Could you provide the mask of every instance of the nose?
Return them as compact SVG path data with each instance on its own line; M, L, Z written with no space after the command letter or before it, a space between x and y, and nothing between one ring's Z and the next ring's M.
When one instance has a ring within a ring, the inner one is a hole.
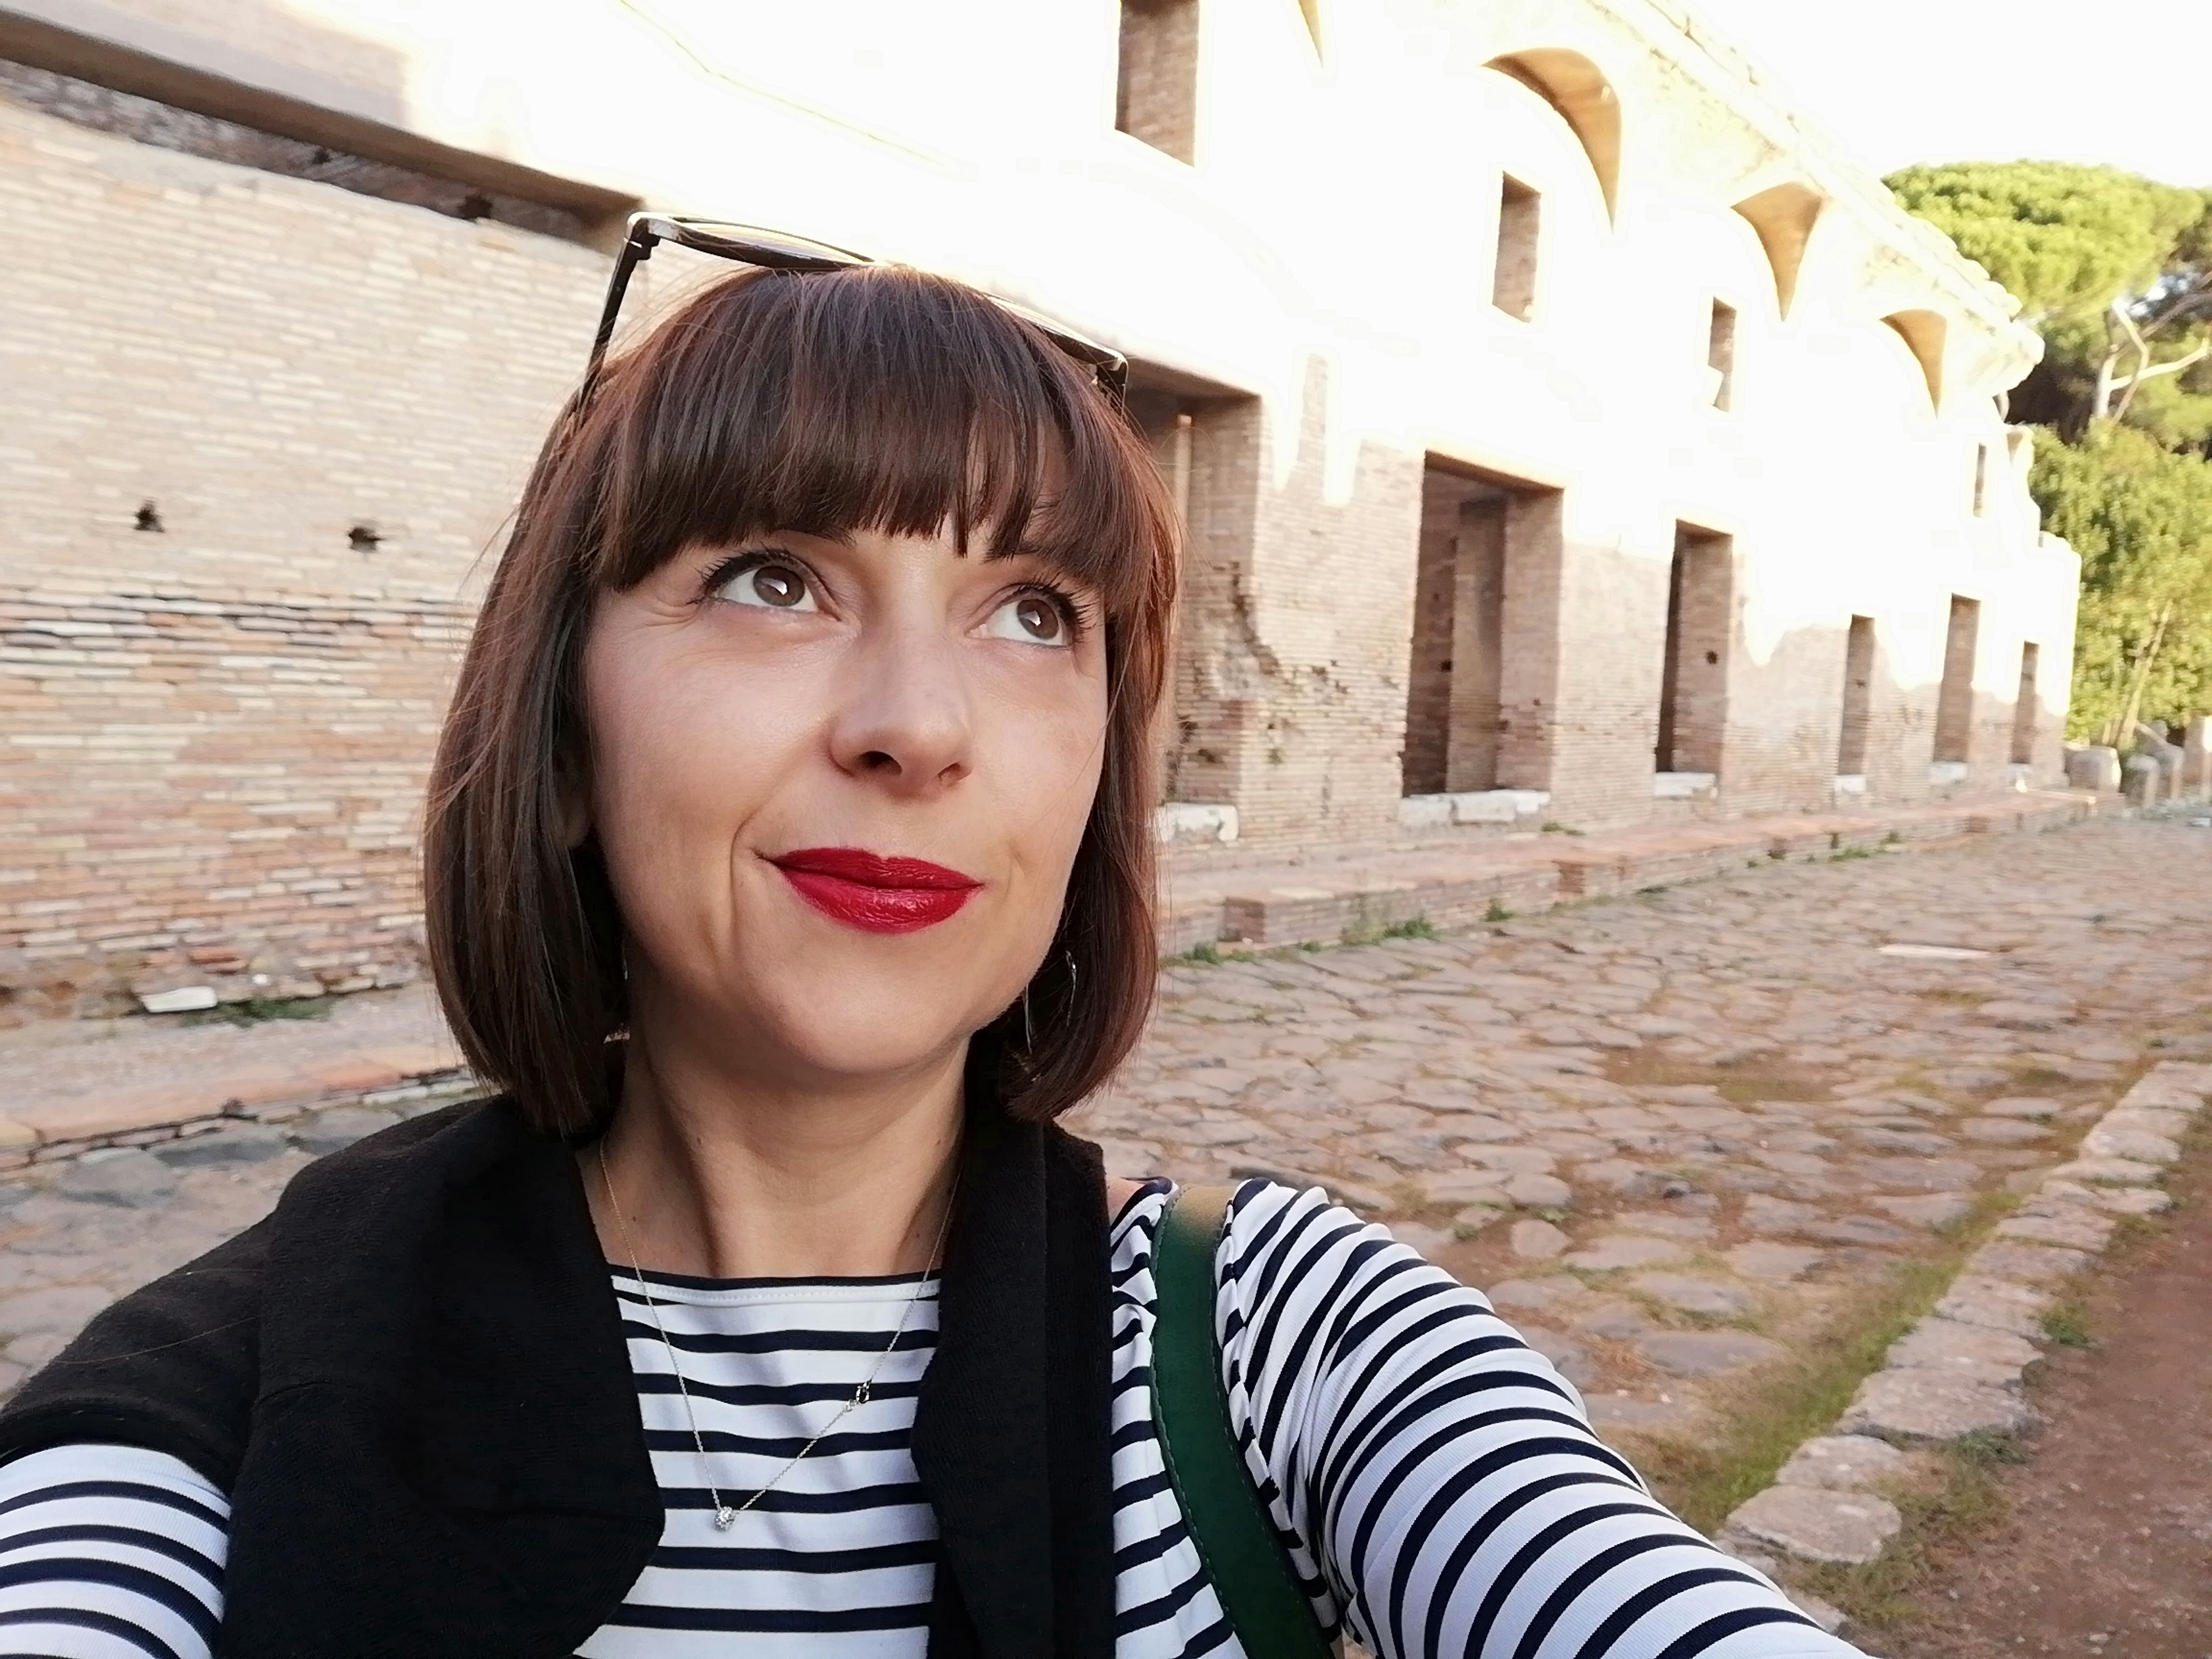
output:
M921 623L870 629L849 659L849 673L833 718L830 736L831 756L842 770L905 797L925 798L954 786L972 770L975 725L972 697L961 663L961 644L946 629Z

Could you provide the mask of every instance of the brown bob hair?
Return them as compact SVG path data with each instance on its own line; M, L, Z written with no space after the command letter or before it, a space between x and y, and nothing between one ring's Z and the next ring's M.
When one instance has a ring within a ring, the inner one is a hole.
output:
M620 920L595 837L572 852L562 836L562 786L590 775L579 672L596 597L634 586L690 544L732 542L763 532L930 534L948 524L963 552L1023 546L1099 595L1112 690L1102 775L1052 947L1021 1000L974 1037L969 1070L1021 1118L1043 1121L1066 1109L1105 1080L1139 1037L1156 980L1151 725L1164 678L1177 557L1176 515L1146 442L1090 376L1034 325L961 283L893 265L803 274L747 269L705 288L605 368L585 404L565 412L540 453L475 625L437 749L427 805L424 878L429 963L449 1025L478 1075L504 1089L538 1130L573 1138L602 1125L613 1109L627 1011Z

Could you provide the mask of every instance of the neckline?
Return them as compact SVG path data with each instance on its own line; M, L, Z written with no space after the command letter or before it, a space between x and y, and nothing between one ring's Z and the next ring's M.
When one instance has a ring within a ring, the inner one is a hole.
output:
M939 1270L887 1275L842 1275L726 1278L681 1274L658 1270L634 1269L628 1264L608 1261L604 1264L611 1277L674 1289L713 1291L740 1291L805 1289L829 1291L907 1287L935 1282L940 1276Z
M699 1291L743 1291L805 1290L831 1291L913 1286L939 1279L940 1270L886 1275L842 1275L730 1278L681 1274L660 1270L634 1269L626 1263L604 1261L609 1276L671 1289ZM1145 1200L1171 1190L1173 1183L1165 1177L1151 1177L1140 1184L1109 1223L1109 1237L1130 1224Z

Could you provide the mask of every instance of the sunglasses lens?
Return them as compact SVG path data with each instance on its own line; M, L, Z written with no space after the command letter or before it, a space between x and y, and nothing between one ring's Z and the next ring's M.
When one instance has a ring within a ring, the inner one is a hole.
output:
M787 269L836 269L867 262L860 255L805 239L740 225L712 222L689 221L679 223L678 240L700 252L754 264Z

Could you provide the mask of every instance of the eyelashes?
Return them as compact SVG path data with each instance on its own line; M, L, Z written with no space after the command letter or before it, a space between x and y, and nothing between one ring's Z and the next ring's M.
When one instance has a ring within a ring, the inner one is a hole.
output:
M788 550L778 547L761 547L719 559L703 572L694 605L703 605L717 599L725 590L746 575L771 567L791 571L799 578L810 599L817 595L823 585L807 562ZM1087 635L1097 623L1098 608L1095 599L1048 580L1039 580L1020 583L1000 597L998 608L1027 596L1042 599L1056 612L1071 643ZM763 604L757 599L749 602L749 608L802 609L799 602Z

